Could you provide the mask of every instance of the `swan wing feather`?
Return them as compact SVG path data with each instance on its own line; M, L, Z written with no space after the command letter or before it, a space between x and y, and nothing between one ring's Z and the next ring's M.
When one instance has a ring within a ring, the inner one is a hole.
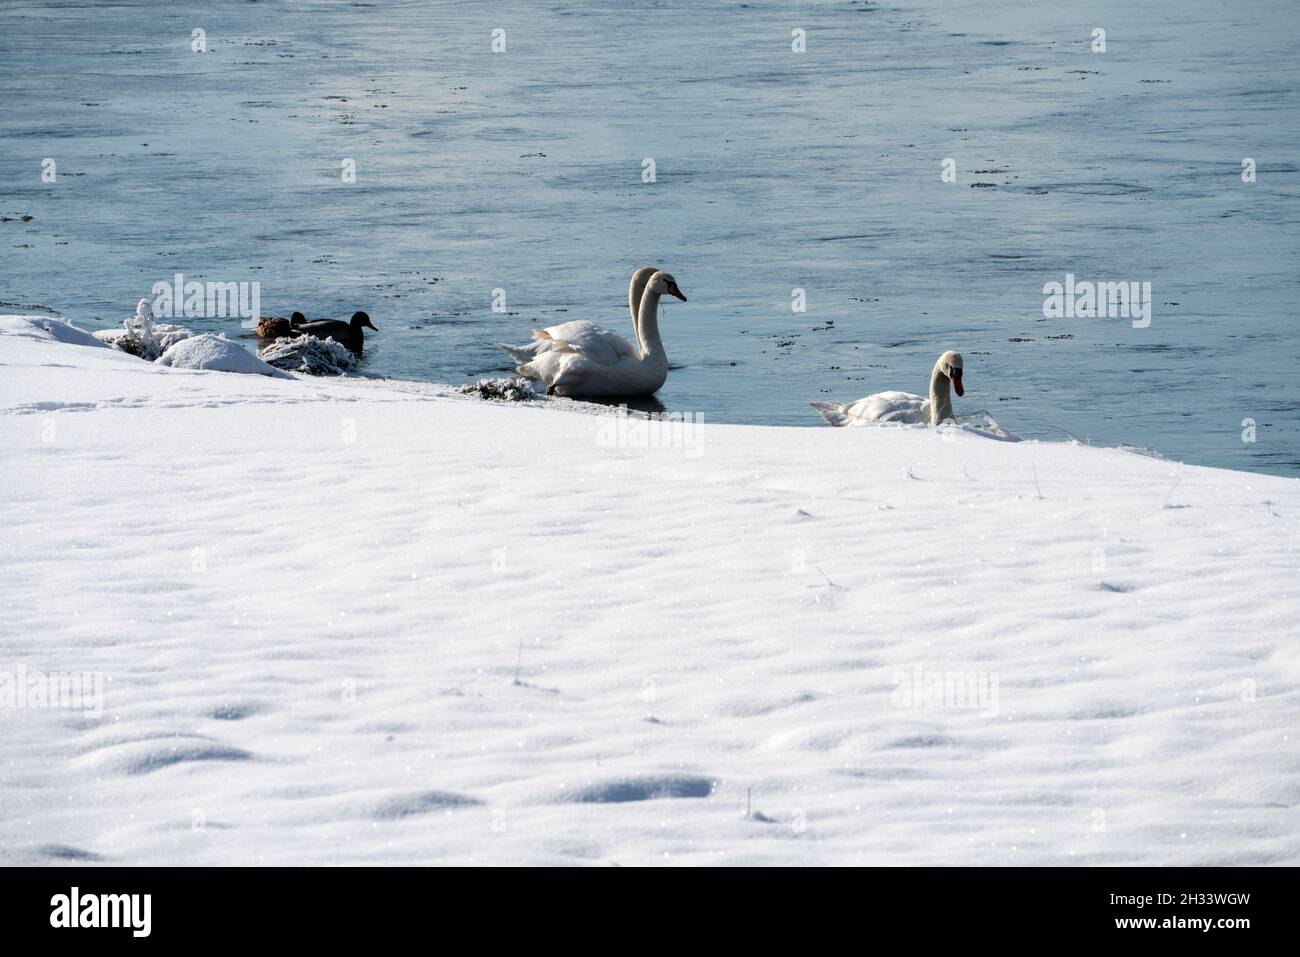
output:
M845 412L845 408L842 404L822 401L813 401L809 403L827 424L834 427L841 427L849 424L849 420Z
M858 400L846 408L846 415L852 419L863 423L876 422L889 422L909 424L928 424L930 411L928 399L918 395L897 391L888 391L871 395Z
M930 413L930 401L922 396L902 392L893 391L873 394L846 405L815 401L810 403L827 424L834 426L861 426L884 422L907 424L928 424Z
M570 322L534 331L535 338L544 343L549 343L549 349L539 349L539 351L575 351L602 365L613 365L625 358L635 357L638 351L625 339L612 331L585 320L575 320Z

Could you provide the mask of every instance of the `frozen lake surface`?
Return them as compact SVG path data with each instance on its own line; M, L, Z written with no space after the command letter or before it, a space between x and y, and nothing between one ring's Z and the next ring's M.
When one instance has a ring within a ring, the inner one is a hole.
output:
M634 265L671 268L691 302L664 310L665 341L675 368L659 397L665 407L725 422L819 425L808 399L849 400L883 388L923 392L935 357L949 347L966 354L968 391L957 412L986 409L1021 436L1144 446L1190 462L1300 476L1300 350L1294 333L1300 229L1300 13L1291 1L1067 4L813 2L794 6L673 0L643 4L530 1L514 3L126 3L103 9L13 1L0 10L0 60L5 90L0 139L0 312L53 311L85 327L117 325L158 280L260 281L263 312L334 318L365 308L381 331L367 348L367 372L454 383L507 368L493 340L526 341L529 327L579 317L629 331L624 288ZM1042 285L1070 274L1093 281L1152 283L1150 327L1119 319L1044 319ZM246 336L234 320L208 319L190 324ZM190 51L194 29L206 30L208 53ZM1091 51L1092 29L1106 29L1107 51ZM1258 182L1242 182L1242 159L1256 161ZM507 313L491 311L493 289L506 290ZM791 312L794 288L806 291L807 312ZM43 159L57 161L56 182L41 181ZM491 51L493 29L506 30L506 52ZM943 159L955 160L957 182L941 181ZM806 53L791 51L794 29L806 30ZM1258 423L1257 442L1243 442L1243 419ZM356 160L356 183L342 182L343 160ZM656 182L641 182L644 159L655 160Z

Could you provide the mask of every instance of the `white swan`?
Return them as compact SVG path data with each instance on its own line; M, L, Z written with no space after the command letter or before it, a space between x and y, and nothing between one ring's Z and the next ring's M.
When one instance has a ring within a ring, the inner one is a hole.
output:
M962 380L963 358L959 352L949 351L940 356L932 370L928 400L918 395L895 391L876 393L846 405L817 401L810 403L828 424L834 426L863 426L882 422L936 425L954 419L949 388L951 384L959 397L965 394Z
M642 343L639 327L639 307L646 286L655 273L660 271L657 267L643 266L634 271L629 286L629 308L631 320L638 347L641 347Z
M634 273L629 289L629 308L632 313L636 346L613 332L586 320L578 320L533 331L533 342L520 347L496 343L516 360L518 374L545 384L548 394L570 397L632 397L652 394L666 382L668 362L658 328L658 306L665 292L687 302L671 274L643 266Z
M563 343L563 337L556 339L551 336L561 331L567 331L572 327L591 327L611 338L617 349L639 353L642 343L639 327L639 306L646 286L654 274L659 271L657 267L643 266L635 270L630 281L628 297L630 316L637 345L636 351L621 337L586 321L577 321L533 331L534 341L524 346L513 346L502 343L494 343L506 351L521 364L529 362L542 352L557 348L557 343Z

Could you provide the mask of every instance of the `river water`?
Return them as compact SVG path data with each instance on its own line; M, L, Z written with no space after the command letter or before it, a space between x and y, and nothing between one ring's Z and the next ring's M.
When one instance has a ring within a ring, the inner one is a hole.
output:
M43 4L12 0L0 8L0 243L0 310L51 310L89 328L118 324L158 281L260 282L262 312L339 318L365 308L381 331L367 343L366 372L456 383L508 369L493 341L526 341L532 326L588 317L630 334L625 283L637 264L670 268L691 301L665 307L661 324L673 368L661 404L712 421L818 426L808 399L852 399L887 388L924 393L935 357L950 347L965 353L967 393L957 412L986 411L1021 436L1143 447L1189 462L1300 476L1300 349L1295 331L1300 229L1300 8L1293 2L908 3L502 2ZM1044 284L1075 281L1151 283L1149 325L1122 318L1044 317ZM185 319L190 325L246 336L236 319ZM1244 159L1254 160L1255 182L1242 181ZM194 52L194 30L204 30L207 52ZM55 181L41 179L45 159L55 160Z

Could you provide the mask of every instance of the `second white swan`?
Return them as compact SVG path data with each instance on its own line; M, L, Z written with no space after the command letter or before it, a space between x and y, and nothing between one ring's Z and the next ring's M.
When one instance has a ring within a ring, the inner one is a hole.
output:
M907 424L927 424L935 426L953 419L950 384L959 397L964 395L963 376L963 358L959 352L949 351L941 355L932 370L928 400L919 395L895 391L876 393L846 405L815 401L810 403L828 424L834 426L861 426L885 422Z

